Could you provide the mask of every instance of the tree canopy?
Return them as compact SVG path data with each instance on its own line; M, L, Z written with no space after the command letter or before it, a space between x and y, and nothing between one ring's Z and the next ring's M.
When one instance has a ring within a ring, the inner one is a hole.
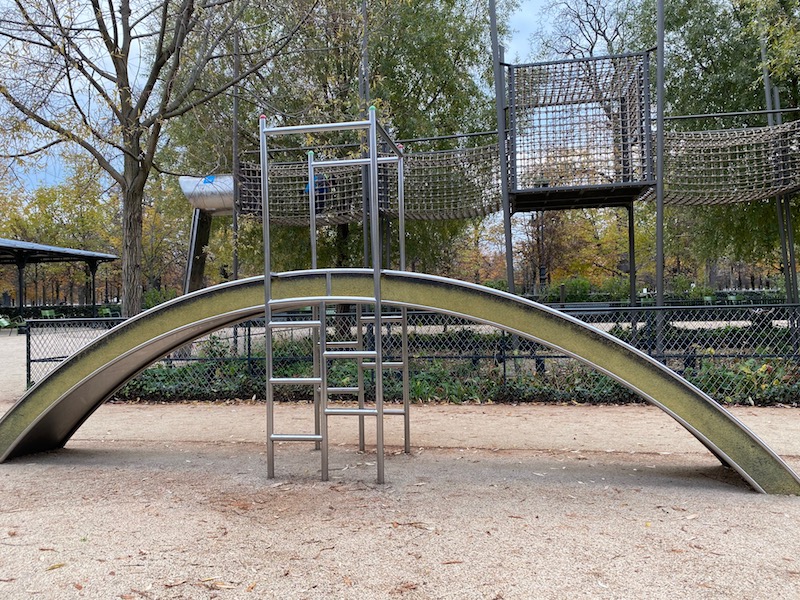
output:
M165 124L228 91L237 82L230 77L215 86L205 87L204 72L216 65L230 60L224 43L246 13L260 15L257 40L243 56L242 78L258 71L283 51L303 20L288 24L277 15L287 14L287 5L304 7L306 15L314 3L297 0L262 2L255 0L152 0L138 3L127 0L90 0L12 0L0 10L0 118L4 124L6 156L26 156L65 142L89 154L115 183L122 201L123 246L122 250L123 312L129 316L140 311L142 294L142 206L147 180L155 168ZM255 28L242 30L241 35L252 34Z

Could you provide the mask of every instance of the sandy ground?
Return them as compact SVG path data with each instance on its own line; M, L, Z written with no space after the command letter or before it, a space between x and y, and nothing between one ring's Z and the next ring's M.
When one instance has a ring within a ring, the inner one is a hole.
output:
M417 406L412 415L412 454L400 453L400 418L387 421L386 485L375 484L375 454L357 452L354 419L343 417L333 421L330 482L319 481L319 456L307 444L278 447L275 480L266 479L263 407L243 404L187 405L106 405L93 415L63 450L0 464L0 598L194 599L285 598L800 598L800 498L756 495L665 414L649 407L501 406ZM796 469L800 468L800 410L745 408L734 412ZM24 389L24 337L0 335L0 414L5 411ZM287 406L279 409L279 425L289 431L309 422L309 406Z

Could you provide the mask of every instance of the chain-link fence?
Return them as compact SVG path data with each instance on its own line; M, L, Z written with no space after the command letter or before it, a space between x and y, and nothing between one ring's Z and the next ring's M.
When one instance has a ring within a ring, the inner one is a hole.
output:
M761 404L796 404L800 398L800 370L798 360L800 341L800 305L738 305L654 308L615 308L587 304L564 307L564 311L616 336L668 365L721 402ZM539 401L613 403L633 401L637 398L614 380L546 347L505 333L496 328L437 313L409 311L408 339L411 398L415 401L437 400L455 402L507 401L512 402ZM164 400L263 398L265 386L265 330L263 320L253 320L206 335L149 367L116 394L123 399ZM116 319L31 321L29 328L29 383L40 380L62 360L117 323ZM311 330L289 330L274 342L275 373L281 377L308 375L313 367ZM330 375L332 385L346 386L357 378L357 363L337 360ZM354 314L329 315L329 338L352 336ZM399 360L401 333L399 325L388 324L384 352L388 360ZM388 399L400 399L402 385L399 373L387 372L385 386ZM280 387L284 399L304 399L302 388Z

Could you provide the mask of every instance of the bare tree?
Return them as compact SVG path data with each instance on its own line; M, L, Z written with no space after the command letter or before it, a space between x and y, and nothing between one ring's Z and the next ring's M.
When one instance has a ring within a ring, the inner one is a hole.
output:
M628 20L638 4L637 0L551 0L548 9L556 16L553 20L553 32L542 43L545 52L570 56L576 58L619 53L624 49L630 34L627 30Z
M285 47L316 3L312 0L145 0L8 0L0 10L0 118L5 132L6 156L18 158L33 155L60 143L72 143L88 153L117 184L122 201L123 233L122 266L124 315L138 314L141 306L142 206L146 181L154 169L165 123L183 115L228 91L233 85L268 65ZM232 64L229 41L236 27L245 42L241 47L255 49L244 53L238 78L234 78L228 65ZM232 74L224 79L203 77L209 70ZM301 17L287 23L287 15L296 15L299 6Z

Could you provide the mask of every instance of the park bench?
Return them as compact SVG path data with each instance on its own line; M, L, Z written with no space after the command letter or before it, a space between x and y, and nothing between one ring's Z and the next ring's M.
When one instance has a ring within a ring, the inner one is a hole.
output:
M16 329L20 327L25 325L25 322L12 319L5 315L0 315L0 329L4 331L7 330L9 331L9 335Z

